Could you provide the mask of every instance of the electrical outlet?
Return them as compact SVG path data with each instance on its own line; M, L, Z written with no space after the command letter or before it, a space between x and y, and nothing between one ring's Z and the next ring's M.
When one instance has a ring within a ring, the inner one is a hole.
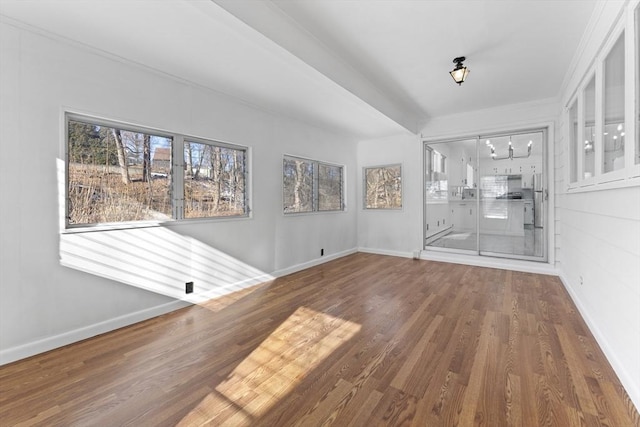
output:
M186 294L188 294L193 293L194 289L194 282L192 281L190 282L186 282L185 285L185 290Z
M583 285L583 278L584 277L580 276L580 285Z

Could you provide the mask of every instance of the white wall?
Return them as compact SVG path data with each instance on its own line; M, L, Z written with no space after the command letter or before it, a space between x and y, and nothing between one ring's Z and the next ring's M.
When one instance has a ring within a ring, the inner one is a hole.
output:
M360 197L357 201L358 219L358 245L361 250L405 256L411 256L413 252L422 248L422 187L422 143L416 135L401 135L394 137L358 142L358 168L357 193ZM402 163L403 206L401 210L383 210L363 209L363 177L362 168L366 167L395 164Z
M215 294L234 290L265 273L281 273L320 261L320 248L325 248L324 260L356 249L356 205L347 212L286 217L282 215L282 156L286 153L345 165L348 183L356 178L356 142L346 137L268 113L226 96L107 56L95 51L0 22L0 108L1 207L0 216L0 364L180 307L173 297L181 294L185 281L195 280L196 291L204 287ZM66 109L125 122L245 145L251 148L252 215L251 219L193 222L145 229L72 234L60 234L60 192L63 160L63 113ZM347 186L347 201L355 201L355 186Z
M568 183L569 149L566 134L568 124L562 114L556 140L556 218L559 237L557 244L557 258L562 280L636 406L640 408L640 190L638 180L630 187L581 192L567 192ZM562 95L563 100L568 100L590 67L593 59L624 7L624 2L608 2L599 8L580 52Z
M554 121L557 117L558 105L557 100L546 101L508 106L440 118L431 121L422 131L422 137L403 135L375 140L362 141L358 143L358 194L362 194L362 167L398 163L403 163L403 202L404 206L402 211L383 211L363 210L361 200L358 221L358 245L361 249L383 253L392 253L410 256L417 250L422 249L423 217L423 148L422 139L433 141L474 136L482 134L523 129L549 127L552 140ZM548 227L551 234L553 227ZM551 253L549 259L554 260Z

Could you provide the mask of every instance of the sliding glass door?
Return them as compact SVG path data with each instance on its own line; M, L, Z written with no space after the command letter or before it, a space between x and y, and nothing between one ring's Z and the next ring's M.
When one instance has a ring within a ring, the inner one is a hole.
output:
M425 144L425 206L424 225L425 249L541 261L546 260L545 241L546 193L545 152L546 130L483 136L477 138L438 142Z
M543 185L543 149L544 135L542 131L528 133L483 137L479 142L479 157L480 191L479 205L480 255L505 256L517 258L543 258L544 252L543 231L545 204L543 192L546 185ZM536 216L539 220L536 227Z
M476 253L478 245L477 220L477 160L477 138L430 144L425 146L425 245L442 249Z

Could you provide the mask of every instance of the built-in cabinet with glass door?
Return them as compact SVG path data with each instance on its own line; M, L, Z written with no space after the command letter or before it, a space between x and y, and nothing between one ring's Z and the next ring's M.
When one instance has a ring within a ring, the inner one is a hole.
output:
M536 130L483 136L454 140L425 143L424 151L425 177L425 204L424 227L425 249L430 250L544 261L546 257L545 243L546 191L545 156L546 130Z

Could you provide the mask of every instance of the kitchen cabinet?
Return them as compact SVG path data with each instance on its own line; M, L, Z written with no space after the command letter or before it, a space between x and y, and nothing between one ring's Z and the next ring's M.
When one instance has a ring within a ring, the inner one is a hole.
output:
M474 199L467 202L460 201L452 203L452 214L453 228L457 231L473 231L476 227L476 203Z
M534 209L533 200L525 200L524 203L524 225L534 225Z

